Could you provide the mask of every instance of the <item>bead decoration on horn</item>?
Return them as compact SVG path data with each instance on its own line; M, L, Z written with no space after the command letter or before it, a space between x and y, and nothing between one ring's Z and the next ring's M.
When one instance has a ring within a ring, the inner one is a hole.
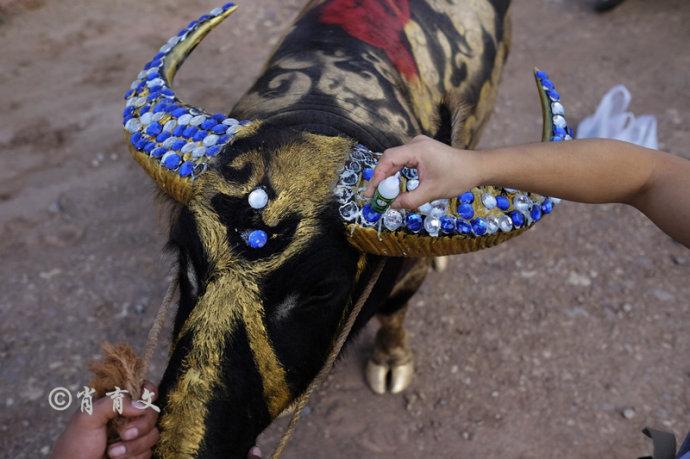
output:
M428 203L413 211L389 208L382 214L373 211L367 203L371 200L361 194L366 188L366 182L373 177L373 170L382 154L371 151L362 145L356 145L351 154L350 159L341 172L339 181L334 191L341 217L346 225L349 242L363 252L387 256L422 257L467 253L496 245L522 233L551 212L560 200L518 190L489 186L476 187L452 199L441 199ZM571 140L574 136L573 130L567 126L564 109L554 85L545 72L535 69L535 78L542 104L543 126L542 142ZM404 168L400 173L401 191L412 191L420 184L416 169Z
M211 114L180 101L171 87L175 74L186 58L208 32L230 15L237 7L232 3L227 3L193 21L166 42L155 56L145 66L124 96L126 102L123 114L123 124L130 151L134 157L154 179L162 189L177 201L186 202L191 195L191 181L203 173L213 159L249 121L233 119L221 113Z

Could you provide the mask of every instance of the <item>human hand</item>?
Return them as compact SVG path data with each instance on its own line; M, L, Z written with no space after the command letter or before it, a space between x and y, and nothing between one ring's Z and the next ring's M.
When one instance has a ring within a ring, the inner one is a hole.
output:
M107 422L119 415L113 408L113 402L108 396L93 401L93 414L79 411L74 414L68 425L57 441L52 455L52 459L100 459L104 457L107 447L107 457L120 459L131 458L142 459L151 457L153 448L159 439L159 434L156 424L158 413L150 408L140 408L127 397L123 398L123 405L122 416L129 419L118 431L120 437L120 441L107 446ZM147 380L143 387L154 393L154 400L158 388Z
M481 179L479 175L479 154L473 151L456 149L421 134L407 144L385 150L377 165L373 176L364 192L364 196L371 196L379 183L386 178L393 175L405 166L417 169L420 183L418 188L413 191L401 193L392 204L393 207L401 207L411 209L415 209L425 203L435 199L452 197L466 191L479 184Z
M256 445L249 450L247 457L247 459L262 459L262 452Z

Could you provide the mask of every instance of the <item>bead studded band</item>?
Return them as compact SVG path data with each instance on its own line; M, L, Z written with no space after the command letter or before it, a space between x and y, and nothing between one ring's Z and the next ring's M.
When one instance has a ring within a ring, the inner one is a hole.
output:
M124 95L126 105L123 114L123 124L135 153L143 155L158 163L161 167L180 178L192 180L205 171L209 161L221 151L224 146L231 142L234 136L248 121L239 121L221 114L210 114L181 102L171 88L171 82L179 64L208 31L211 27L231 14L237 6L228 2L193 21L166 42L152 60L148 62Z
M380 240L388 233L400 232L421 237L485 238L501 233L516 233L530 227L545 215L551 213L555 204L561 200L527 192L490 186L475 188L451 199L439 199L423 205L416 210L388 209L382 214L373 211L368 204L369 199L361 194L366 188L367 182L373 175L373 170L382 153L373 152L362 145L356 145L341 173L334 194L339 204L340 215L351 231L375 229ZM573 130L567 126L564 109L554 85L545 72L536 69L535 77L542 101L544 120L544 141L561 141L573 139ZM419 187L419 178L416 169L403 168L400 175L402 190L411 191Z

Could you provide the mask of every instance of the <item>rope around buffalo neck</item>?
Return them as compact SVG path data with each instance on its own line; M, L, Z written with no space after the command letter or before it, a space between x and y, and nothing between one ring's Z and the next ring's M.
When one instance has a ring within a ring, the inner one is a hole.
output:
M302 412L316 388L324 381L329 374L334 364L336 359L345 343L359 314L370 295L385 265L385 259L381 259L377 264L373 273L364 290L358 299L341 330L323 366L315 378L309 385L298 401L289 423L281 438L279 443L272 456L272 459L279 459L285 449L293 434Z

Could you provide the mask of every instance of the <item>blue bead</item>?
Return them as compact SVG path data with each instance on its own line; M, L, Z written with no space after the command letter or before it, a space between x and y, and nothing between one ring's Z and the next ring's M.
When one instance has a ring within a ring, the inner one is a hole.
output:
M226 118L226 116L224 114L220 113L215 113L217 114L213 114L212 117L217 123L222 123Z
M177 36L181 36L180 37L186 34L189 30L188 28L183 28L178 32Z
M165 87L161 90L161 92L162 94L169 97L174 97L175 95L174 91L172 89Z
M373 178L374 173L374 169L370 168L364 168L362 172L362 178L367 181L371 180L371 178Z
M184 130L182 135L185 137L190 138L194 136L198 131L199 133L199 129L194 126L187 126Z
M153 107L153 112L156 113L160 112L164 112L168 104L168 102L166 101L162 101L158 103Z
M146 63L144 66L144 70L148 70L151 66L150 62Z
M575 133L573 129L574 128L568 127L566 129L567 134L574 138L575 137Z
M163 58L166 54L162 52L158 52L153 58L155 60L157 60Z
M183 140L177 140L172 144L171 149L177 151L181 149L187 142Z
M549 77L547 73L543 71L540 70L535 73L538 79L542 80L544 79L548 79Z
M137 93L141 92L141 90L145 87L146 83L143 81L142 81L137 85L136 90Z
M162 157L165 152L167 151L165 148L161 147L157 147L150 152L150 156L154 158L158 158Z
M553 101L559 101L560 99L560 94L554 89L549 89L551 90L547 90L546 92L549 98Z
M542 202L541 209L544 215L545 214L549 214L552 212L553 208L553 202L551 199L547 198Z
M172 116L176 118L178 118L185 114L189 113L189 109L182 107L181 107L172 112Z
M463 235L471 234L472 230L472 226L468 223L462 220L458 219L457 218L456 225L456 231L460 234L465 234Z
M414 233L418 233L422 229L423 225L423 221L422 216L416 213L412 212L407 214L406 219L405 217L406 226L410 231Z
M444 215L440 219L441 227L441 231L446 234L451 234L455 232L456 224L456 219L451 216Z
M171 133L169 132L162 132L156 137L156 141L160 143L164 142L165 140L171 136Z
M554 126L553 131L553 136L558 137L564 137L567 133L565 129L561 127L557 126Z
M149 142L147 138L142 137L136 142L135 147L137 150L142 151L148 142Z
M540 220L542 216L542 211L540 206L538 205L533 205L530 211L530 215L531 217L535 222Z
M129 98L134 92L134 90L132 89L130 89L125 92L124 97L125 100Z
M547 90L551 90L555 89L555 87L553 83L548 79L542 79L541 82L542 86L546 88Z
M149 154L155 149L156 145L154 142L150 141L146 143L143 148L143 151Z
M203 15L198 18L199 23L200 22L204 22L208 20L213 18L213 16L206 14Z
M222 10L225 11L226 11L235 5L234 4L233 2L228 2L222 6Z
M161 133L162 131L162 126L157 122L153 122L147 127L146 132L150 136L154 137Z
M185 125L177 125L173 130L172 132L174 136L182 136L184 131L186 127Z
M222 135L224 136L220 136L217 141L217 144L223 144L227 143L230 139L230 136L226 135Z
M185 161L180 167L178 173L181 177L186 177L191 175L193 171L195 164L191 161Z
M137 145L135 144L140 140L142 135L140 132L136 132L131 136L130 141L133 145Z
M127 118L131 118L134 113L135 109L135 107L133 106L127 106L123 111L123 117Z
M176 169L180 164L182 160L180 156L176 154L171 154L166 157L162 162L163 166L164 166L169 169L172 170Z
M216 144L206 149L206 156L211 157L212 157L216 155L220 152L221 148L221 146L220 145Z
M524 225L525 221L525 217L524 216L521 212L517 211L511 211L509 215L515 227L518 228Z
M474 194L471 192L466 192L459 196L459 198L460 202L464 204L472 204L474 201Z
M251 123L251 120L240 120L239 123L241 126L245 126Z
M152 88L150 88L150 92L148 96L147 97L147 102L151 103L152 102L159 97L159 94L162 87L160 86L156 86Z
M475 235L480 236L484 235L487 231L488 227L487 223L484 219L480 218L477 218L471 221L471 223L472 229Z
M196 20L192 20L187 26L187 29L191 29L190 30L195 27L198 23L200 21Z
M139 112L141 114L143 114L149 111L150 109L150 105L146 105L142 106Z
M266 244L268 240L268 236L266 232L262 230L253 230L248 234L247 239L247 244L252 248L256 249L261 248Z
M496 204L499 209L504 211L508 209L510 206L510 202L508 198L502 195L498 195L500 196L496 196Z
M221 135L225 133L228 128L229 127L223 124L216 124L211 130L214 134Z
M463 218L465 219L469 219L473 217L474 215L474 211L472 205L468 204L460 204L457 209L458 214Z
M173 112L179 108L177 105L173 104L167 104L165 108L165 112L172 115Z
M192 139L194 141L201 141L208 135L208 131L202 130L197 130L199 131L195 133Z
M552 136L550 140L553 142L560 142L564 140L564 138L559 136Z
M213 127L217 124L218 124L214 119L210 118L207 118L200 126L200 128L207 130L211 129Z
M157 73L154 72L146 75L146 80L150 81L151 80L157 78L159 78L160 75Z
M160 66L162 62L160 59L156 59L154 58L150 63L150 67L153 68L159 67Z
M377 212L372 209L371 208L369 202L362 207L361 213L363 218L368 222L373 223L379 220L381 216L381 214Z

